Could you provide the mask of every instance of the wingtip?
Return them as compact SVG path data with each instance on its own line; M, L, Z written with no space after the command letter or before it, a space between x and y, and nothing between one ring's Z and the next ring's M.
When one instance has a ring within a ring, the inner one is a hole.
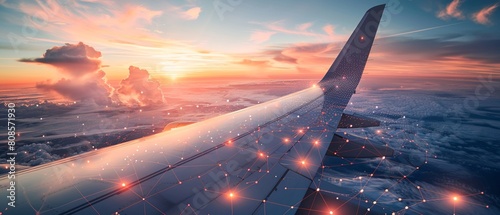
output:
M381 4L376 6L375 6L370 9L381 8L385 8L386 4Z
M385 9L386 4L381 4L373 7L368 10L367 11L367 12L374 11L380 11Z

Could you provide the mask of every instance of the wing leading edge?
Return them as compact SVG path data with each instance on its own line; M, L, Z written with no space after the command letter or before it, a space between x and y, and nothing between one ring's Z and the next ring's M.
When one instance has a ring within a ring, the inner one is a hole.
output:
M309 187L316 186L313 181L333 138L345 108L360 80L384 8L381 4L368 10L328 72L318 85L281 98L201 122L188 125L155 135L61 160L18 173L16 180L17 188L16 207L2 211L6 214L271 214L296 213ZM8 178L2 177L0 194L7 196L6 189Z

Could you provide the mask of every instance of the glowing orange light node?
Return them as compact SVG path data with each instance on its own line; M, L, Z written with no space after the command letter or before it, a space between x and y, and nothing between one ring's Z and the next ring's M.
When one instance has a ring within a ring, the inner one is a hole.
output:
M124 183L121 184L123 188L124 187L127 185Z

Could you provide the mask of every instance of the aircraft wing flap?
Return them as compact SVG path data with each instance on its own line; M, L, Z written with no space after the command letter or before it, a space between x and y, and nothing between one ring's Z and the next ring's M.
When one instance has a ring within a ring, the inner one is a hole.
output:
M339 134L335 134L329 146L327 155L348 158L369 158L376 157L391 156L394 154L394 150L390 147L374 143L366 139L354 136L350 136Z
M338 128L360 128L373 127L380 126L380 121L378 120L358 115L352 114L343 113L340 121L337 127Z
M287 171L287 173L280 180L280 181L274 188L268 197L262 202L257 210L252 214L295 214L300 205L301 201L303 198L311 181L312 180L307 178L302 175L292 171Z

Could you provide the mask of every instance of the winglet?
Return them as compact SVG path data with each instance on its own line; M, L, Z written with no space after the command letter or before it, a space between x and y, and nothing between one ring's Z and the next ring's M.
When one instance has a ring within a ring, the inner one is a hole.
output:
M358 25L326 74L320 82L320 85L326 88L330 88L332 84L327 84L332 80L340 78L346 79L347 78L351 80L350 82L357 86L361 77L377 31L385 6L385 3L371 8L366 13Z

